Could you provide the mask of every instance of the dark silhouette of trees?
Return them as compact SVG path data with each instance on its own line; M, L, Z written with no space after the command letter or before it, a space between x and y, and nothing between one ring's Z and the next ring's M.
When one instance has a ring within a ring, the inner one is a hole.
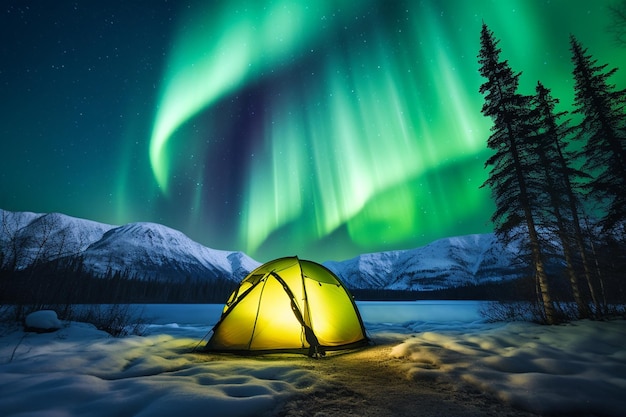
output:
M492 217L496 233L504 242L516 239L530 248L529 263L535 275L543 319L547 323L556 323L563 317L602 317L608 312L607 293L612 301L624 299L626 202L626 90L618 90L607 81L618 70L597 63L574 37L570 38L575 86L574 115L580 115L580 122L571 128L568 120L562 121L568 112L556 112L557 99L552 97L549 89L539 81L533 97L517 93L519 74L514 74L507 62L500 60L500 50L492 32L483 23L479 56L480 74L488 80L479 88L486 98L481 112L492 119L494 124L486 145L494 152L484 165L491 168L488 179L483 185L491 188L496 210ZM575 300L575 309L566 312L562 300ZM567 148L572 139L577 139L581 144L576 151Z
M601 213L601 224L605 232L616 231L623 240L626 217L626 90L616 90L614 85L609 84L608 79L616 72L617 68L606 70L607 64L600 65L572 35L570 41L572 56L575 94L574 113L582 115L582 120L577 127L577 139L583 141L583 147L580 156L584 162L582 167L592 178L585 186L588 195Z
M569 198L573 195L572 182L569 178L577 172L570 169L565 159L563 139L567 131L565 124L560 124L559 120L565 113L555 113L555 106L558 101L552 98L549 91L542 83L538 82L533 102L536 132L533 138L536 142L535 151L538 158L538 174L541 178L543 199L542 204L544 209L541 215L543 223L544 234L549 237L554 235L559 243L564 259L573 297L577 305L580 317L586 317L588 308L583 300L579 287L579 280L574 263L574 240L571 232L574 228L572 223L577 209L575 198Z
M223 303L238 284L234 281L221 276L210 280L192 276L181 280L160 280L152 278L147 279L129 271L110 271L103 275L95 275L83 267L82 259L77 257L70 260L66 259L55 260L48 263L10 272L0 270L0 281L3 291L0 295L0 305L5 304L20 306L20 318L25 313L54 305L58 311L60 306L69 306L75 304L93 304L97 303L112 304L139 303Z
M504 241L525 236L529 244L533 271L537 281L538 294L545 316L545 321L550 324L559 322L549 288L549 284L544 264L545 262L536 221L541 208L538 194L540 178L536 173L536 157L535 146L530 138L535 130L532 122L531 97L517 93L520 73L514 74L506 60L500 61L500 50L497 46L498 42L487 26L483 23L480 40L481 48L479 54L480 74L488 80L480 86L480 92L485 95L485 102L482 108L482 113L493 120L494 124L487 145L495 153L485 162L485 167L492 167L488 178L483 185L491 188L496 207L495 212L492 217L496 233Z
M570 47L572 57L575 94L574 113L581 115L581 121L576 128L576 138L583 144L578 156L582 163L582 167L592 178L583 185L587 199L593 204L593 215L599 219L598 225L602 228L589 238L596 262L595 274L599 295L603 308L607 308L605 300L607 291L616 291L624 297L624 272L626 268L626 100L626 89L619 90L609 82L610 77L616 73L617 68L608 69L608 64L599 65L575 37L570 36ZM597 229L592 222L590 230Z
M104 274L99 274L85 267L80 248L85 246L79 233L70 238L72 231L62 224L57 215L43 215L24 225L8 211L0 210L0 308L6 305L13 319L21 320L30 312L42 309L54 309L62 317L69 317L76 304L173 303L193 303L224 302L238 284L232 280L209 271L199 271L183 276L179 274L165 274L159 279L155 278L154 271L128 270L113 270L109 267ZM37 231L32 231L34 225Z
M622 47L626 46L626 0L620 0L608 6L608 11L612 18L612 23L608 29L613 35L616 42Z

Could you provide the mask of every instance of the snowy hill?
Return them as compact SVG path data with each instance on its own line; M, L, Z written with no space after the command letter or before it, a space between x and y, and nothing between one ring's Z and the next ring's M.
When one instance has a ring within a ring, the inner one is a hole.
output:
M154 223L132 223L107 231L100 239L92 244L82 253L86 267L103 275L112 264L116 270L136 272L141 278L178 279L205 277L225 277L236 281L240 280L259 264L242 253L209 249L190 239L179 231Z
M41 214L0 210L0 246L5 259L0 258L5 266L14 260L17 270L36 262L46 262L58 259L71 259L80 255L86 270L99 276L117 272L137 278L176 281L201 278L224 278L238 282L260 264L243 253L211 249L193 241L179 231L154 223L132 223L117 227L56 213ZM442 239L415 249L364 254L342 262L328 262L324 264L341 278L349 288L358 289L415 290L426 291L472 284L476 285L519 277L520 268L515 266L518 248L514 246L503 247L491 233Z
M88 220L76 218L57 213L41 214L26 212L11 212L0 209L0 248L2 248L3 260L2 265L13 264L12 269L22 269L36 262L46 262L63 257L74 256L84 251L88 246L102 237L104 233L113 228L114 226L104 224Z
M25 268L35 262L45 262L82 256L84 269L100 276L108 272L119 272L146 279L184 280L188 278L225 278L238 282L259 263L242 253L210 249L195 242L179 231L154 223L133 223L117 227L55 213L51 214L39 214L24 212L12 212L0 210L0 223L7 226L0 235L0 244L5 254L4 265L14 261L17 269Z
M514 245L503 247L497 240L494 234L476 234L464 236L441 239L419 248L408 250L364 254L343 262L327 262L323 264L337 274L348 287L362 289L416 290L425 291L460 286L468 284L480 285L488 282L519 277L520 269L514 267L518 248Z

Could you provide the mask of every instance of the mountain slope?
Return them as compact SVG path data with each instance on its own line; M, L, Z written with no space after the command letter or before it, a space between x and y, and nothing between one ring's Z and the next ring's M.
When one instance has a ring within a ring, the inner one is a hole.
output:
M4 268L22 269L35 263L43 263L61 259L69 260L80 256L83 260L84 269L98 275L119 272L143 279L173 280L222 278L238 281L260 264L243 253L210 249L195 242L179 231L154 223L133 223L117 227L56 213L44 214L25 212L11 212L0 209L0 245L3 254L2 263Z
M497 240L494 234L476 234L464 236L441 239L422 247L406 250L364 254L343 262L327 262L323 264L337 274L348 287L362 289L381 289L425 291L471 284L478 285L488 282L520 277L520 269L515 267L518 249L515 244L504 248Z
M34 263L48 262L62 257L75 256L83 251L91 244L102 237L106 232L114 227L109 225L56 213L41 214L28 212L11 212L0 209L0 247L2 247L3 265L12 264L12 269L22 269Z
M22 269L36 262L42 263L58 259L71 260L80 256L84 268L98 277L119 272L127 276L143 279L183 282L190 279L213 279L222 278L238 282L260 264L243 253L210 249L195 242L179 231L154 223L132 223L117 227L55 213L50 214L22 213L0 210L0 247L2 255L0 262L4 268ZM517 278L523 269L515 263L518 249L514 244L504 248L492 234L477 234L437 240L428 245L414 249L365 254L340 262L326 262L325 266L337 274L350 289L378 289L426 291Z
M154 223L131 223L108 231L97 241L92 244L82 253L85 265L98 274L105 274L109 268L114 265L114 270L129 271L141 278L168 280L209 277L216 278L225 278L237 281L243 279L248 272L260 264L240 252L233 252L210 249L190 239L179 231Z

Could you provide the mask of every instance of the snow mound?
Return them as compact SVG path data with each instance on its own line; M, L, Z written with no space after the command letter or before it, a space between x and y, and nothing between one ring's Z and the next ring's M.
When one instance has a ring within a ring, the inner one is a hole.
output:
M187 329L186 337L179 333L177 337L164 333L172 326L153 326L154 334L115 339L87 324L71 322L69 326L55 333L40 334L15 332L0 338L0 416L27 415L50 415L104 417L113 415L131 416L169 417L173 415L200 415L257 416L263 413L270 413L285 398L296 391L308 389L316 383L305 370L299 369L298 364L277 360L268 363L253 359L236 359L226 357L220 360L191 352L207 328Z
M417 332L413 337L395 346L391 351L390 356L402 359L405 372L410 379L443 380L450 382L460 381L492 394L515 407L541 414L594 415L619 416L626 408L626 353L621 346L626 338L626 321L595 322L582 321L560 326L546 326L524 323L466 326L462 329L450 329L446 331L433 331L420 322L408 327Z
M53 330L57 330L61 328L62 324L59 320L55 311L51 310L41 310L30 313L26 316L25 321L26 328L38 330L42 330L46 331Z

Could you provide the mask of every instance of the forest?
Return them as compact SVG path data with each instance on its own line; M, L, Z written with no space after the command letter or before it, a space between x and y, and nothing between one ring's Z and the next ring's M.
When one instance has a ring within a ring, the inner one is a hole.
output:
M516 73L500 55L499 41L484 22L480 37L481 48L478 57L481 76L486 79L479 89L484 96L483 114L494 122L486 145L493 153L484 164L489 170L489 177L482 186L490 188L496 208L491 218L497 235L503 242L518 240L524 243L524 251L520 255L529 267L533 291L530 300L539 306L537 320L551 325L574 318L599 318L608 313L607 296L607 282L618 285L610 290L612 298L621 303L625 302L624 282L626 235L626 91L611 84L609 79L618 70L597 62L574 36L570 36L570 48L575 95L574 108L571 112L557 111L559 100L551 95L551 90L538 79L534 95L525 95L519 92L520 72ZM550 274L545 265L557 258L564 266L563 274ZM575 303L575 311L566 313L561 307L565 288L567 297Z

